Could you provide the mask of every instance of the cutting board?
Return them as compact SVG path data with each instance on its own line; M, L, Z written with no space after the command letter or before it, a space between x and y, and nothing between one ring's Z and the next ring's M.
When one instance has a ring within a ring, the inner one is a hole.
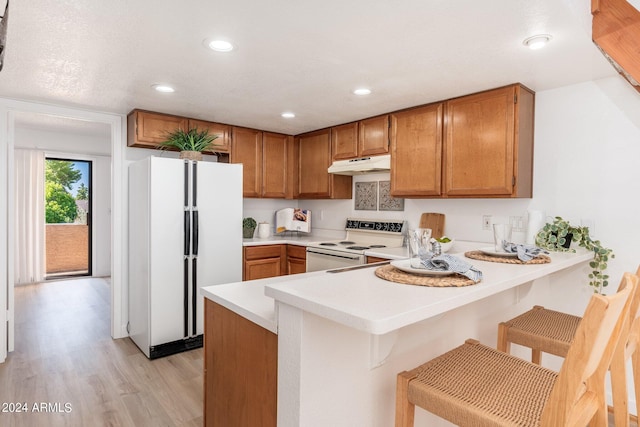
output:
M422 213L419 224L419 228L430 228L432 231L432 238L439 238L444 235L445 219L445 215L440 213Z

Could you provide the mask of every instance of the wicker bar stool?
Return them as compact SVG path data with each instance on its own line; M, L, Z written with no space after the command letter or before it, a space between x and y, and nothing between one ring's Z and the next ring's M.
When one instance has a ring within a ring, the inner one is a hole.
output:
M398 374L396 394L396 427L413 425L415 404L449 421L462 426L586 426L607 426L607 411L605 397L605 376L619 340L627 340L628 330L625 326L632 298L638 291L638 277L626 272L618 292L611 296L594 295L590 300L573 342L559 373L491 348L472 340L412 370Z
M541 361L541 353L547 353L565 358L581 319L580 317L538 306L534 306L531 310L498 325L498 336L497 349L506 353L510 353L512 343L531 348L531 358L532 362L539 365ZM626 342L621 344L615 353L610 367L613 397L614 415L616 427L629 427L629 420L626 372L625 368L627 360L632 357L633 376L636 393L636 406L640 411L640 355L636 351L640 343L640 318L637 313L640 308L640 292L632 302L629 315L630 320L626 327L630 329ZM640 277L640 267L636 270L636 275Z

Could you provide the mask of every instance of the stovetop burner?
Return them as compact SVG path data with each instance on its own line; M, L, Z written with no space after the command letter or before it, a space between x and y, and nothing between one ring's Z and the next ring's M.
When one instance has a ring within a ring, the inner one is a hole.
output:
M386 245L376 244L372 245L370 245L369 248L383 248L387 247Z
M336 243L328 242L323 242L325 243L321 243L318 245L325 246L337 246L337 244Z
M370 248L367 246L349 246L345 249L356 250L365 250Z
M340 241L339 243L343 245L352 245L356 243L357 242L351 241Z

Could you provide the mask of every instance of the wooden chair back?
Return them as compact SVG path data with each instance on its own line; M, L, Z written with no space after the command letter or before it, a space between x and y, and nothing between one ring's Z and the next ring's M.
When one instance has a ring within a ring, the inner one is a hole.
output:
M541 422L541 426L560 426L587 425L593 417L592 426L606 425L605 376L619 341L627 342L629 327L629 314L632 302L635 298L638 291L638 276L625 272L618 292L611 296L593 295L591 298L576 332L575 336L543 412Z

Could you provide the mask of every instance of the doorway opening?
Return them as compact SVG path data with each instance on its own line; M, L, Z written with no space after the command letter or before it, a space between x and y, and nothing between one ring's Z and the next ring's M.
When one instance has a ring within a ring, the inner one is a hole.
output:
M80 276L92 276L92 270L92 161L47 157L45 163L45 225L46 265L45 276L47 280Z

